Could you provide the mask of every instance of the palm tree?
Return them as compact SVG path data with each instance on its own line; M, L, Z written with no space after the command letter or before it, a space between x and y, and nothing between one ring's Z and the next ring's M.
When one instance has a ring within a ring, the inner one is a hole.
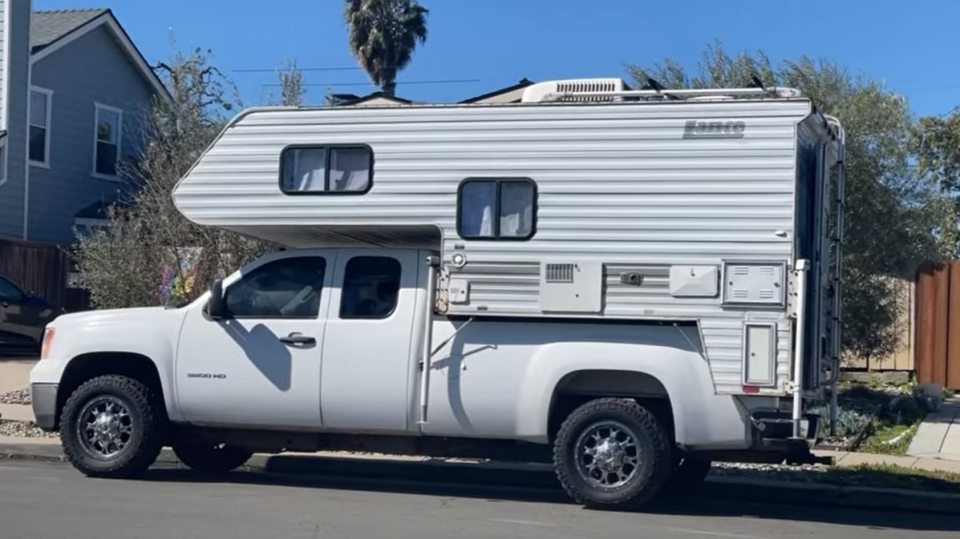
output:
M345 0L344 17L349 30L349 40L352 53L366 72L373 83L379 86L384 94L392 96L395 91L397 72L409 64L414 50L418 43L424 43L427 37L426 18L428 10L420 5L417 0Z

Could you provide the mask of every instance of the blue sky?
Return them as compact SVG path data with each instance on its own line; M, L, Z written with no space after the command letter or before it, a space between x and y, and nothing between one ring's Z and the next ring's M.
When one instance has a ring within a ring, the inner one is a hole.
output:
M705 45L718 38L730 52L763 48L775 61L803 54L834 59L858 73L885 81L888 87L907 97L917 114L943 114L960 104L960 57L956 34L960 3L954 0L804 0L758 1L685 0L680 2L635 0L421 0L429 10L429 40L399 77L398 95L415 99L453 101L511 84L524 77L534 80L602 76L625 76L624 62L647 64L670 56L694 68ZM217 0L34 0L34 9L110 7L150 62L169 56L173 39L182 48L202 47L212 49L215 63L236 81L246 105L262 103L270 95L276 74L240 72L246 69L272 69L291 59L304 68L357 66L348 51L340 0ZM373 90L362 71L306 71L310 102L320 102L327 89L362 94ZM436 80L465 80L470 82L416 84Z

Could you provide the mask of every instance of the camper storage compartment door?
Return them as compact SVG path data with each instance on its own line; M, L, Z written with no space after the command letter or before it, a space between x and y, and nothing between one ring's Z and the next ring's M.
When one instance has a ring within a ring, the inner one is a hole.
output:
M775 323L763 322L745 322L743 336L743 385L748 386L772 386L776 384L777 327Z

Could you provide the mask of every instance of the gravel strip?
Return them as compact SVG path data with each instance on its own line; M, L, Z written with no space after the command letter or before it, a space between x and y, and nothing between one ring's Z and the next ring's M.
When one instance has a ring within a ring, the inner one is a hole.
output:
M820 479L820 475L830 470L828 466L812 464L793 466L772 464L725 463L714 463L711 470L711 476L734 476L753 477L760 479L780 480L806 482L815 482Z
M0 436L24 437L31 438L56 438L59 433L52 432L48 433L43 431L32 422L4 420L0 420Z
M0 404L29 405L32 403L31 399L30 390L27 388L11 391L0 395Z

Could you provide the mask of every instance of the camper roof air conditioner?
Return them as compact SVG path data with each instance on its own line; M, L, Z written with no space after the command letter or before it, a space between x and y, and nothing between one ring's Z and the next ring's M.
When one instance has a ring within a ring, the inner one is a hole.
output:
M537 103L547 101L587 101L591 102L620 100L619 93L630 89L620 78L597 78L593 79L576 79L542 82L526 87L521 100L524 103Z

